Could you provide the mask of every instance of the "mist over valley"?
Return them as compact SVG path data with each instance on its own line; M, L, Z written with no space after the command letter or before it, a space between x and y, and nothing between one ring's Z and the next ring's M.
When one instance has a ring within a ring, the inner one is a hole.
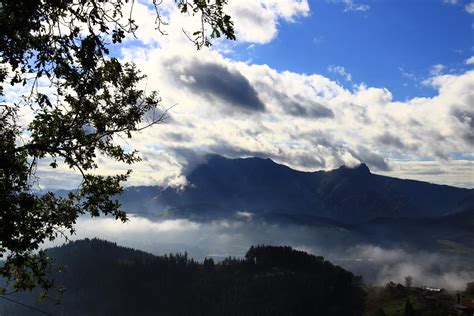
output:
M130 187L119 197L131 220L125 224L110 218L80 218L75 239L95 237L116 241L118 244L158 254L186 252L197 260L212 258L219 261L229 257L243 257L251 245L288 245L325 258L363 277L370 284L382 285L390 281L403 283L406 276L413 277L415 284L458 290L463 289L467 281L474 278L473 262L474 236L473 190L429 184L418 181L396 179L372 174L365 164L354 168L342 167L333 171L308 173L296 171L267 159L256 158L232 159L211 155L189 173L189 185L184 188L148 187Z

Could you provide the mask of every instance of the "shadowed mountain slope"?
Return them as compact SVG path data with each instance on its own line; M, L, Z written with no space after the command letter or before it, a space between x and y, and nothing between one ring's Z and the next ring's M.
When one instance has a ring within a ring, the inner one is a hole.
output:
M204 164L198 165L187 177L190 185L181 190L171 188L149 187L134 187L127 189L121 200L125 209L133 213L160 214L166 211L168 215L192 217L208 219L230 216L243 211L259 215L278 214L301 214L330 219L347 224L361 223L380 218L434 218L474 209L474 190L446 186L411 180L405 180L373 174L365 164L350 168L344 166L331 171L301 172L276 163L269 159L254 158L238 159L229 159L215 155L209 155Z

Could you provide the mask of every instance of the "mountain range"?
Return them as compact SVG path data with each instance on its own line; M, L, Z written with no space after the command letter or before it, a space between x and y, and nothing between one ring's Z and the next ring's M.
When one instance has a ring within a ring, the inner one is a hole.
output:
M290 216L308 216L335 221L344 224L359 224L382 218L403 219L437 218L474 210L474 190L434 184L412 180L406 180L373 174L365 164L352 168L344 166L330 171L302 172L274 162L270 159L253 158L237 159L230 159L215 155L211 155L187 175L189 184L183 189L155 187L129 187L120 198L125 209L133 213L160 214L200 218L228 217L238 214L268 215L283 214Z
M155 220L183 218L198 222L207 222L217 220L233 220L271 223L281 225L301 225L312 227L318 242L324 240L325 246L341 248L360 243L368 243L389 246L399 246L467 255L474 253L474 189L469 189L376 175L364 164L351 168L345 166L329 171L302 172L274 162L270 159L255 158L231 159L216 155L210 155L187 175L188 185L181 189L156 186L146 186L128 187L119 199L126 211Z

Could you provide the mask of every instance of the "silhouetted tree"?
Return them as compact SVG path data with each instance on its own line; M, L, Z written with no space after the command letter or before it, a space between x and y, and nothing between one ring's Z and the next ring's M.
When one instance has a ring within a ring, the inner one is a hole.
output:
M404 315L405 316L414 316L415 314L414 309L408 298L407 299L405 304Z
M360 280L351 273L321 258L286 247L255 247L251 255L258 261L265 256L265 264L261 265L240 259L230 258L221 263L214 263L213 270L209 269L214 260L208 259L200 265L185 255L171 254L164 256L155 256L139 251L123 247L101 240L94 239L74 242L62 247L49 250L48 254L56 259L56 263L67 266L67 273L58 273L54 275L58 283L64 286L66 292L60 305L34 303L34 296L29 296L30 302L57 315L77 316L82 315L216 315L321 315L329 316L348 315L362 315L364 307L365 293L361 287ZM10 311L8 315L30 315L28 310L21 309L21 313ZM28 302L28 296L24 294L23 301ZM0 313L4 314L0 302Z
M470 295L474 295L474 282L470 282L466 284L465 293Z
M134 0L81 1L65 0L58 1L40 0L35 1L8 0L0 2L0 237L0 258L5 262L0 268L0 276L12 282L13 290L31 289L38 285L44 289L51 288L51 282L45 277L49 266L46 254L37 250L42 241L55 239L59 235L73 233L78 214L88 213L93 216L109 214L123 221L127 219L114 196L123 192L122 184L130 173L102 177L92 171L97 168L97 154L130 164L140 161L136 151L128 152L114 142L117 137L130 138L134 132L163 121L167 110L159 110L160 100L156 92L146 93L137 86L144 77L133 64L123 63L110 54L110 45L119 43L128 35L133 35L137 28L133 14L124 16L125 6ZM203 1L176 0L175 3L182 13L200 14L203 27L191 35L197 48L210 45L209 38L224 36L229 39L235 39L232 20L223 12L227 0ZM64 197L60 197L50 192L40 196L31 190L38 160L45 158L53 170L62 164L82 174L80 188ZM3 88L22 84L29 92L23 100L9 99ZM33 114L32 120L21 126L20 107L29 108ZM160 13L160 1L153 0L151 4L156 8L158 29L163 22ZM149 120L143 122L145 112Z
M406 297L407 293L406 287L398 283L390 282L386 284L386 285L384 288L384 292L387 293L388 296L392 298L401 298Z
M213 259L211 258L205 258L203 264L204 269L207 271L212 271L214 268L215 264Z
M411 276L407 276L406 278L405 276L405 286L407 289L411 289L411 288L413 285L413 278Z
M386 316L386 315L383 309L381 308L380 308L372 315L375 316Z

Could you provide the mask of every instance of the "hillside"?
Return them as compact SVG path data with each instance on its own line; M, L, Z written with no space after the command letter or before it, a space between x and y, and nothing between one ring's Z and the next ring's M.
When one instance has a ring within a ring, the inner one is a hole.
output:
M30 306L36 310L4 300L0 300L0 314L14 316L35 316L42 312L54 315L268 315L314 315L393 316L404 315L408 303L413 309L413 315L455 315L453 307L457 302L457 293L430 288L410 287L390 282L383 286L368 286L363 284L361 279L322 258L284 246L261 246L251 247L243 259L228 258L216 264L211 258L199 263L181 254L157 256L97 239L86 239L69 243L61 247L49 249L48 254L55 259L54 267L63 266L65 271L52 275L58 290L62 286L64 291L59 305L55 300L55 291L50 292L50 298L44 302L38 302L36 292L7 295L6 297ZM469 291L461 292L459 297L460 303L469 305L474 298L474 283L470 283Z
M44 303L37 302L34 294L17 294L10 297L56 315L255 315L362 315L365 294L361 287L361 280L349 272L319 257L286 247L266 246L251 247L244 259L227 259L219 264L208 258L202 264L182 255L156 256L97 239L71 242L63 247L49 249L48 254L56 259L55 266L65 266L66 270L53 276L57 286L64 286L65 290L60 306L48 301ZM39 312L1 300L0 313L4 315L35 315Z
M191 217L203 220L233 216L239 210L261 215L276 214L304 215L333 220L341 224L357 224L371 221L378 218L410 219L433 218L474 210L474 190L438 185L412 180L405 180L373 174L364 163L354 168L342 167L331 171L301 172L276 163L269 159L254 158L240 159L229 159L211 154L204 163L197 166L187 177L190 184L182 190L157 187L134 187L127 189L120 199L126 209L130 212L157 216Z

